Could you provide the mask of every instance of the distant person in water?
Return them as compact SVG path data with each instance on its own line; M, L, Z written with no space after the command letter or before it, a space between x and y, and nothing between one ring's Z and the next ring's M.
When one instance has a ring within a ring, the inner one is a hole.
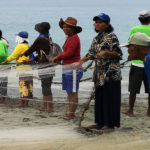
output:
M32 70L31 66L27 64L28 65L23 65L24 62L29 59L29 56L23 56L18 59L18 55L23 53L29 49L28 33L25 31L20 31L16 36L16 41L17 45L12 53L6 60L2 62L2 64L6 64L11 61L16 60L17 66L16 65L16 70L19 74L19 89L21 102L17 105L14 107L18 108L23 107L28 107L28 101L33 98L33 79L32 75L30 76L24 76L25 74L23 73L27 71L25 70Z
M3 39L2 32L0 29L0 64L5 60L7 59L8 55L8 48L9 44L7 40L4 38ZM6 77L1 77L1 74L0 77L0 104L1 104L5 102L5 98L7 95L7 90L8 78Z

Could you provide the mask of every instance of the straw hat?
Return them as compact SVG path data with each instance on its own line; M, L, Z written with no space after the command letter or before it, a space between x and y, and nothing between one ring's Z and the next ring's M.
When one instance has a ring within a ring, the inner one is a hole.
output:
M69 17L65 20L65 21L61 18L59 22L59 25L62 30L63 28L64 23L65 24L69 25L69 26L74 28L76 33L80 33L82 30L83 29L79 26L77 26L77 20L75 18Z

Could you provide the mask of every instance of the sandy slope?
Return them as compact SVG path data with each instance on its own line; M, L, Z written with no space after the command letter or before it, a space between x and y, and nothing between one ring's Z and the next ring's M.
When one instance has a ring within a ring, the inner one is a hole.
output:
M138 99L135 106L135 117L131 118L122 114L121 117L121 128L117 129L113 132L107 133L100 135L94 135L89 137L79 133L74 130L77 125L77 119L69 122L62 120L61 116L63 115L65 109L61 105L54 108L58 110L54 115L50 114L40 113L34 108L18 109L14 109L9 106L5 105L0 105L0 150L117 150L150 150L150 118L146 117L147 101L148 100ZM86 114L85 119L83 123L85 125L93 123L93 107L92 105ZM126 110L128 105L128 101L124 99L122 102L122 111Z

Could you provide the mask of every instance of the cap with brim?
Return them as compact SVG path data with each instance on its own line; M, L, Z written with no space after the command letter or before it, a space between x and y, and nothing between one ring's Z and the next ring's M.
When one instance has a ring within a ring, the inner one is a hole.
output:
M77 20L75 18L69 17L65 20L65 21L61 18L59 22L59 25L62 30L63 28L64 23L65 24L73 28L74 28L76 33L80 33L82 30L83 29L79 26L77 26Z
M28 32L24 31L22 31L17 34L16 35L23 38L28 38Z
M139 13L139 17L143 16L144 17L150 17L150 11L144 10Z
M93 21L97 21L95 20L99 19L105 22L110 23L110 18L107 14L103 13L102 13L98 15L93 18Z
M150 37L143 33L139 32L134 34L129 38L128 43L122 44L121 43L120 47L126 47L130 45L134 45L145 46L150 46Z

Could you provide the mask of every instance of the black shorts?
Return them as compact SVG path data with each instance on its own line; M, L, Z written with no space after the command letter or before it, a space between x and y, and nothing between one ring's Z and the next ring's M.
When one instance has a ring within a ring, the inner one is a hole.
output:
M53 76L40 76L41 80L41 82L42 92L43 96L48 96L52 95L51 86L53 78Z
M134 94L139 93L140 93L140 90L142 82L143 81L145 89L145 93L149 93L148 83L146 75L145 70L144 68L131 65L129 76L129 92Z

